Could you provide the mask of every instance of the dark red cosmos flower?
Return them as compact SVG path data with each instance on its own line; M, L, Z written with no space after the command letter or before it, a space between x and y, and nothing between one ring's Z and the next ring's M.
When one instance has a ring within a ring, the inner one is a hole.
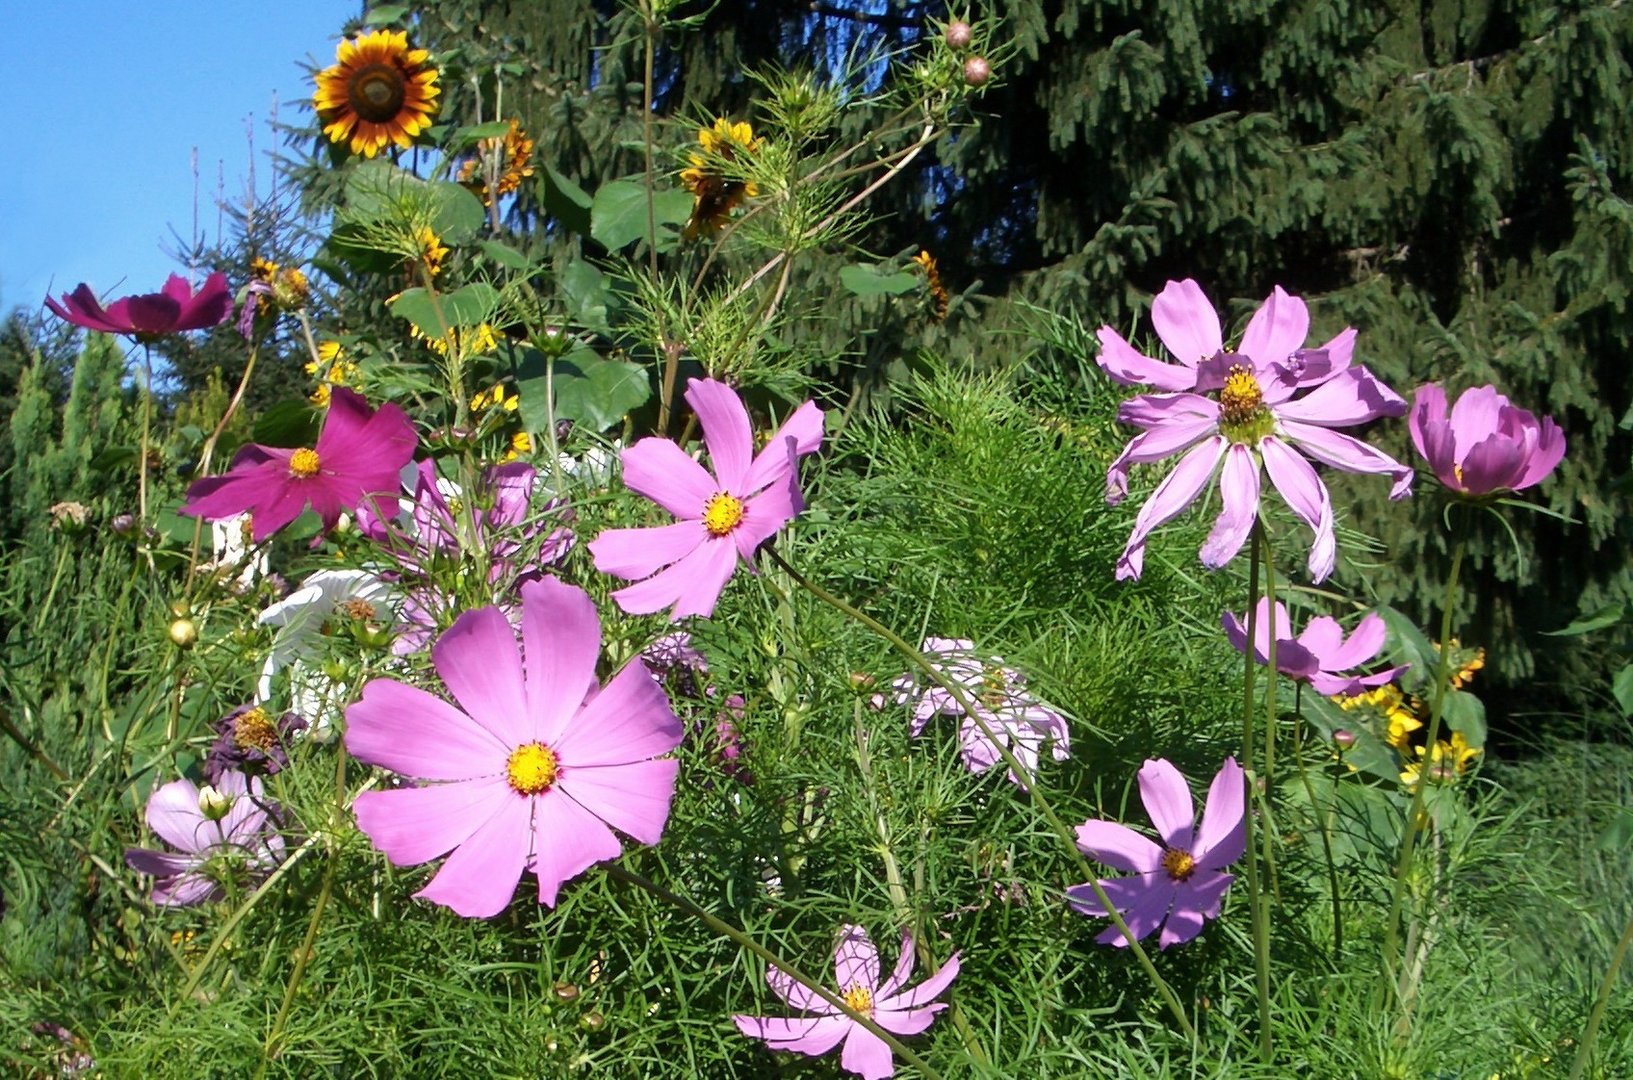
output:
M126 296L103 308L88 284L82 283L71 293L63 294L60 303L49 298L44 302L60 318L89 330L127 335L146 340L173 333L212 327L224 322L231 313L233 302L225 273L218 271L210 274L196 295L184 277L172 273L159 293Z
M308 503L319 513L326 531L336 524L342 512L369 501L371 511L384 519L397 514L401 470L413 457L418 439L410 420L399 406L388 402L377 411L370 409L363 397L345 386L332 388L329 408L314 447L293 449L250 444L239 450L227 474L198 480L188 490L188 501L179 512L212 520L249 512L252 516L252 542L257 544L298 517Z

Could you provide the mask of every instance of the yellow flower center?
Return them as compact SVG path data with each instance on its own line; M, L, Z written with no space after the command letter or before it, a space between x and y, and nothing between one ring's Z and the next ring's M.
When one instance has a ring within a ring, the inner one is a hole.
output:
M321 462L319 456L315 450L307 448L296 449L289 462L289 469L291 476L298 478L309 478L317 474L320 470Z
M558 762L554 752L542 743L535 742L522 745L511 753L507 762L508 781L513 790L522 795L534 795L546 790L555 782L558 771Z
M1257 381L1249 369L1241 365L1235 365L1230 368L1220 395L1221 409L1226 422L1244 423L1252 419L1263 403L1263 393Z
M1193 874L1196 867L1195 860L1189 852L1171 848L1165 851L1161 860L1162 867L1172 880L1179 882L1185 882Z
M267 754L277 743L277 734L275 725L264 709L255 707L239 715L234 721L232 737L237 747L255 749Z
M703 522L711 535L718 537L728 534L741 522L744 515L744 505L741 500L730 494L722 492L712 496L705 505L703 513Z
M395 118L406 98L406 81L402 72L394 66L380 63L363 66L353 74L347 86L347 98L354 112L363 119L375 123L381 123Z
M378 616L377 610L372 603L358 599L350 599L341 602L336 606L339 613L350 619L361 622L367 622L376 620Z
M870 1014L873 1006L872 992L865 987L858 984L854 984L842 994L842 999L848 1007L859 1013Z

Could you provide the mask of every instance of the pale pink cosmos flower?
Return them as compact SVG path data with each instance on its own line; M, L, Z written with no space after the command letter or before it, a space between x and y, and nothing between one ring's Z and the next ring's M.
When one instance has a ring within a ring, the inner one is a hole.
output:
M1537 418L1532 412L1514 406L1491 385L1467 389L1448 410L1445 391L1432 382L1417 389L1408 421L1413 444L1445 486L1458 493L1477 497L1505 491L1518 491L1540 482L1558 466L1566 450L1564 435L1551 417Z
M1027 691L1025 676L996 657L980 657L972 640L931 637L923 641L920 651L930 660L931 666L959 688L975 708L971 716L953 693L937 684L921 681L912 673L901 675L891 683L896 703L914 705L910 736L917 738L934 715L961 716L959 734L963 763L973 773L981 774L1003 760L998 745L1010 750L1029 773L1036 773L1044 740L1050 740L1054 759L1061 762L1071 755L1066 719ZM974 717L984 720L998 741L988 737ZM1015 784L1023 784L1011 769L1007 777Z
M845 1004L896 1036L908 1036L924 1032L947 1003L934 1001L959 973L959 954L955 951L932 977L911 990L906 985L915 968L914 945L910 931L903 930L900 952L893 972L881 985L879 953L863 928L846 925L835 950L835 983ZM827 1053L843 1042L840 1065L846 1071L869 1080L877 1080L894 1075L894 1057L887 1043L812 991L773 966L768 966L767 983L785 1005L810 1015L793 1018L734 1015L733 1022L745 1036L766 1041L770 1048L816 1056Z
M272 869L282 860L286 844L273 825L272 813L276 807L265 798L260 779L229 768L220 773L214 786L199 787L182 778L155 789L148 800L146 816L150 829L175 852L135 848L125 851L126 862L132 869L155 878L150 898L160 906L186 906L225 896L223 881L235 874L252 880Z
M1254 657L1260 665L1269 663L1269 641L1276 640L1276 670L1297 682L1306 682L1322 695L1354 695L1389 682L1411 665L1402 665L1369 675L1346 675L1342 674L1372 661L1384 646L1386 631L1384 620L1375 611L1366 614L1347 638L1341 625L1330 616L1313 617L1295 639L1286 607L1278 601L1272 610L1268 596L1258 601L1254 623ZM1247 652L1247 619L1227 610L1221 618L1228 639L1237 652Z
M1249 536L1259 511L1261 466L1294 513L1315 532L1307 567L1314 581L1325 580L1335 565L1334 517L1329 492L1306 457L1349 472L1387 474L1393 478L1392 499L1409 495L1413 471L1359 440L1334 430L1405 412L1405 402L1364 367L1352 364L1356 331L1348 328L1316 350L1304 348L1310 320L1304 303L1278 286L1252 317L1235 352L1226 350L1218 317L1195 281L1169 282L1153 303L1153 319L1158 335L1180 363L1171 365L1142 355L1109 326L1100 327L1098 363L1115 382L1151 385L1167 393L1143 394L1122 404L1118 419L1143 429L1114 461L1107 473L1107 502L1115 505L1126 496L1128 467L1184 454L1142 507L1115 574L1120 581L1141 576L1146 537L1192 504L1217 473L1222 499L1221 513L1200 552L1203 565L1216 570L1236 555Z
M416 894L470 918L496 915L511 901L524 869L537 875L539 903L554 907L563 882L622 852L614 828L646 845L658 842L667 819L678 768L676 760L657 758L679 745L684 729L643 663L632 660L602 688L595 677L602 633L595 607L585 592L550 578L522 586L522 650L505 615L493 606L466 612L432 646L432 663L457 704L394 680L374 679L347 711L346 747L356 758L419 781L419 786L362 793L354 803L358 826L395 865L410 867L448 855L435 876Z
M1161 948L1189 941L1200 932L1206 919L1217 917L1233 875L1222 871L1246 851L1245 776L1233 758L1227 758L1211 785L1200 826L1193 828L1194 811L1191 793L1183 776L1165 759L1146 760L1138 775L1142 800L1162 840L1160 845L1119 823L1089 820L1077 828L1077 845L1087 856L1118 869L1131 871L1133 876L1098 881L1138 941L1161 926ZM1066 892L1073 908L1090 917L1108 914L1088 883L1069 887ZM1096 937L1101 944L1128 944L1114 924Z
M639 582L611 594L626 612L645 615L669 607L674 621L689 615L710 615L739 560L752 567L755 551L804 508L797 477L797 458L819 449L823 431L823 411L810 401L799 406L756 455L749 416L737 393L721 381L692 379L684 396L698 417L713 469L712 475L670 439L647 437L621 453L625 486L659 504L679 520L667 526L607 530L588 545L598 571Z
M292 449L249 444L238 451L227 474L198 480L188 489L188 500L178 512L213 520L250 512L253 524L251 543L258 544L294 520L309 503L321 518L325 530L334 528L342 513L369 501L376 503L376 512L389 516L396 512L400 470L411 460L418 440L413 425L400 407L390 402L373 411L362 396L345 387L334 387L315 447Z

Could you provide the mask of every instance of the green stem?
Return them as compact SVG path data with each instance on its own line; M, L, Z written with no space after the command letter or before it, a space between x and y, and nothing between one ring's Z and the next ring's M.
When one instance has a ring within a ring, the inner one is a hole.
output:
M1392 986L1396 977L1396 954L1405 897L1416 851L1418 825L1430 780L1429 773L1440 729L1444 699L1449 680L1451 652L1450 646L1453 612L1460 570L1466 546L1460 528L1454 546L1443 605L1439 651L1431 713L1422 763L1405 824L1405 834L1399 858L1381 958L1381 973L1386 990Z
M1258 860L1254 852L1254 817L1251 797L1244 817L1246 870L1254 947L1261 1058L1267 1065L1271 1062L1272 1048L1269 985L1269 938L1267 912L1260 884ZM1258 778L1253 767L1256 658L1254 654L1257 631L1261 547L1257 541L1261 526L1256 522L1249 552L1249 584L1243 684L1243 762L1250 793L1256 794Z
M1275 612L1277 595L1273 552L1268 533L1261 518L1255 525L1255 535L1262 546L1266 598L1269 602L1271 627L1267 639L1267 655L1265 708L1266 720L1264 735L1265 752L1261 802L1261 811L1264 821L1261 839L1263 856L1271 894L1277 907L1281 906L1278 871L1274 848L1277 833L1273 809L1275 754L1275 739L1278 722L1276 706L1278 634L1284 629L1276 625ZM1291 634L1291 626L1285 630Z
M1125 921L1099 883L1097 872L1076 844L1075 834L1058 816L1040 790L1033 775L997 736L961 685L949 679L921 652L885 625L809 580L773 549L765 548L766 555L812 596L881 636L916 668L952 696L969 719L973 720L1025 789L1053 831L1062 839L1081 865L1092 890L1188 1038L1195 1041L1196 1033L1177 996L1157 971L1149 956L1130 931Z
M1319 811L1314 788L1309 775L1304 753L1304 730L1302 722L1302 683L1296 683L1294 719L1297 769L1310 806L1310 812L1321 838L1328 876L1334 923L1333 957L1336 962L1342 954L1342 915L1339 880L1337 874L1327 816ZM1333 795L1336 805L1337 787L1335 783Z
M31 741L17 726L4 706L0 706L0 728L27 753L42 765L58 780L65 783L70 782L71 776L38 746Z
M605 869L608 875L637 887L693 916L710 928L779 970L817 995L882 1040L908 1064L915 1068L928 1080L941 1080L940 1074L890 1032L882 1028L870 1017L855 1010L837 993L801 970L790 965L738 928L707 911L693 902L618 864L606 864Z
M1633 942L1633 913L1629 919L1613 953L1571 1069L1568 1080L1579 1080L1589 1062L1601 1022L1616 983L1620 968Z

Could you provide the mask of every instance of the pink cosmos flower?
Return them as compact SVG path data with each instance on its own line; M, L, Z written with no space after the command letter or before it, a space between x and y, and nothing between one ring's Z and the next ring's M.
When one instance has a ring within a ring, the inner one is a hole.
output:
M1348 472L1389 474L1394 480L1391 498L1409 495L1413 471L1359 440L1333 429L1405 413L1405 402L1364 367L1352 364L1355 330L1347 329L1316 350L1303 347L1310 320L1304 302L1277 287L1250 320L1236 351L1226 352L1218 317L1195 281L1169 282L1153 303L1153 319L1158 335L1180 363L1170 364L1143 356L1109 326L1099 328L1099 364L1115 382L1145 383L1170 392L1137 396L1121 405L1119 420L1143 429L1114 461L1107 473L1107 502L1115 505L1126 496L1129 466L1184 455L1141 509L1115 575L1120 580L1140 577L1147 536L1188 507L1217 474L1222 498L1222 511L1201 550L1201 561L1212 570L1223 566L1242 548L1259 513L1261 466L1294 513L1315 532L1307 569L1317 583L1330 575L1336 561L1333 510L1327 489L1305 456Z
M864 929L847 924L835 951L835 982L848 1007L871 1018L878 1026L898 1036L916 1035L927 1029L946 1004L934 1001L959 973L959 955L955 951L935 975L911 990L905 986L915 967L912 933L903 930L901 948L893 974L881 984L879 953ZM894 1074L894 1058L888 1045L874 1033L775 967L768 966L767 983L787 1006L811 1015L799 1018L734 1016L733 1021L744 1036L765 1040L771 1048L816 1056L827 1053L843 1041L840 1067L867 1080L879 1080Z
M1403 665L1370 675L1346 676L1341 673L1370 662L1384 646L1386 628L1383 618L1375 613L1367 613L1347 639L1340 624L1328 615L1311 618L1303 632L1294 639L1286 606L1279 602L1274 604L1274 623L1268 596L1257 602L1254 657L1261 664L1268 663L1270 639L1276 640L1276 670L1296 681L1307 682L1321 695L1354 695L1389 682L1411 665ZM1225 611L1222 618L1224 631L1235 650L1245 653L1247 645L1246 619Z
M1051 740L1054 760L1066 760L1071 755L1066 719L1027 692L1025 676L996 657L982 659L976 654L973 640L925 638L920 648L935 669L960 688L998 740L1033 774L1037 771L1040 751L1045 739ZM1002 760L998 747L952 693L938 685L921 686L914 674L905 674L892 681L896 704L914 704L910 735L917 738L933 715L962 716L959 733L963 763L972 773L982 773ZM1009 780L1019 785L1023 782L1010 770Z
M1134 876L1100 880L1100 886L1115 905L1136 940L1146 937L1161 924L1161 948L1193 940L1208 919L1217 917L1233 876L1222 870L1243 855L1246 843L1244 774L1233 758L1227 758L1211 785L1200 826L1193 831L1193 796L1183 776L1167 760L1146 760L1138 775L1142 800L1161 837L1161 845L1118 823L1090 820L1077 828L1077 846L1087 855L1114 868L1132 871ZM1105 915L1105 909L1087 882L1065 890L1073 908L1090 917ZM1120 931L1113 925L1096 937L1101 944L1127 945Z
M239 450L227 474L197 480L188 490L188 501L179 512L215 520L248 511L253 515L252 543L258 544L298 517L308 503L320 514L325 530L335 527L343 511L357 508L366 501L376 502L375 513L395 513L402 469L412 458L418 440L412 424L399 406L390 402L373 411L361 396L345 387L334 387L315 448L289 449L250 444Z
M196 295L184 277L172 273L159 293L126 296L103 308L88 284L82 283L71 293L63 294L60 303L47 297L45 304L60 318L86 329L150 340L168 334L212 327L224 322L231 313L232 297L225 274L219 271L210 274Z
M678 768L674 759L655 759L679 745L684 729L643 663L633 660L601 688L595 676L602 634L595 608L584 591L549 578L522 587L522 651L504 614L492 606L465 612L432 648L432 663L458 705L414 687L384 678L366 684L361 699L347 709L346 747L358 759L423 782L420 786L364 793L354 802L358 825L396 866L418 865L448 854L441 868L416 896L442 904L467 917L492 917L508 905L525 868L537 876L539 902L553 907L563 882L622 852L614 828L645 844L657 843L666 822Z
M272 827L271 812L276 808L265 799L259 778L247 778L235 769L221 772L215 785L199 789L190 780L180 779L153 790L145 813L150 828L177 852L133 848L126 851L126 862L132 869L155 878L151 899L161 906L185 906L224 896L221 880L235 871L257 876L275 867L282 859L285 847L283 837Z
M1531 412L1514 406L1491 385L1466 390L1448 412L1445 391L1432 382L1417 389L1409 419L1409 428L1414 445L1444 485L1458 493L1476 497L1504 491L1518 491L1538 483L1556 468L1565 454L1565 438L1551 417L1538 418Z
M672 620L695 614L709 616L739 560L751 566L756 550L804 508L797 477L797 459L818 449L823 433L823 411L810 401L801 405L755 455L748 413L735 391L721 381L692 379L684 396L699 418L714 471L712 476L670 439L644 438L621 454L625 484L681 519L668 526L607 530L588 545L598 571L640 582L611 594L625 611L642 615L670 607Z

